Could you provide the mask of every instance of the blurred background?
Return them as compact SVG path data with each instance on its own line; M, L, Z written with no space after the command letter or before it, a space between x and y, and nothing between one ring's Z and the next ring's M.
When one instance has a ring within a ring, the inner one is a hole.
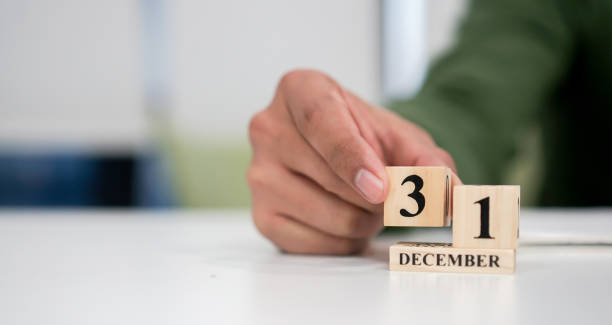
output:
M282 74L294 68L307 67L325 71L365 99L382 105L392 99L410 97L419 89L429 63L452 44L455 28L466 8L466 1L448 0L376 1L372 0L302 1L263 0L259 1L133 0L0 0L0 205L14 207L67 206L156 207L192 206L199 207L247 207L250 201L244 175L250 158L247 136L248 121L253 114L267 105Z

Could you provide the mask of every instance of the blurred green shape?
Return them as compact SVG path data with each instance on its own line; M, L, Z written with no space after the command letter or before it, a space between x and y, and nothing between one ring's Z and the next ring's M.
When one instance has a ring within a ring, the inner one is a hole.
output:
M180 205L188 207L231 208L247 208L250 204L250 198L246 178L246 171L251 158L251 154L248 144L235 142L227 143L220 142L214 143L199 141L174 139L168 149L171 163L177 199Z

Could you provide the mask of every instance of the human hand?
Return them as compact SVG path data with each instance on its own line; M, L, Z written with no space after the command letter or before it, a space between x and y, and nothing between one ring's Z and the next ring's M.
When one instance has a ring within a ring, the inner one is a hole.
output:
M294 253L349 254L360 252L367 246L368 241L382 229L382 203L387 195L389 182L384 165L431 166L447 166L456 171L453 160L447 152L437 146L427 132L390 111L369 104L344 89L330 77L320 72L309 70L294 70L281 79L271 104L252 118L249 127L249 135L254 154L247 176L252 196L252 211L254 223L261 233L284 251Z

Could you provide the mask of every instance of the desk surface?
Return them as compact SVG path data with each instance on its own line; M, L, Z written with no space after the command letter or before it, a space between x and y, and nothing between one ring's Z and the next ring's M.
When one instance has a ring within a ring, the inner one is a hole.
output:
M30 212L0 211L0 324L127 324L304 323L423 324L427 323L472 324L588 324L612 322L612 210L523 210L521 217L521 244L517 258L517 273L513 275L482 275L391 272L387 270L388 246L398 240L421 241L450 241L449 229L425 229L379 236L365 255L352 257L300 256L282 254L257 234L246 212L208 211L164 212L80 211Z

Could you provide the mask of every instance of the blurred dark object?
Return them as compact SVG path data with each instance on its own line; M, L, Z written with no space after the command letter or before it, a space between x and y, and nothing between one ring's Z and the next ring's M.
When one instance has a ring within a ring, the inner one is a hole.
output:
M9 207L109 207L166 206L171 205L168 189L157 190L163 182L156 181L157 173L152 162L130 156L92 156L80 154L33 154L29 155L19 154L0 154L0 206Z
M106 157L102 158L67 154L58 155L30 155L0 156L0 205L5 206L95 206L128 207L135 205L135 160L131 157Z

